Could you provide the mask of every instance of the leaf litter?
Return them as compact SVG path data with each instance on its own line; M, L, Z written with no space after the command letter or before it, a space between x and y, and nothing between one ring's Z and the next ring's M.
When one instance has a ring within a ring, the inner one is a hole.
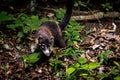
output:
M26 44L20 43L22 42L21 40L12 38L11 35L15 37L17 35L9 34L10 35L3 34L4 32L1 34L8 36L6 37L1 40L0 41L0 75L0 79L12 79L29 80L35 80L33 79L40 80L51 80L56 79L56 76L60 73L55 74L52 66L50 66L50 59L48 59L41 61L37 62L36 64L31 67L26 68L25 64L22 57L23 54L27 54L29 55L31 53L29 48L29 44L25 43ZM88 61L93 62L98 62L98 59L96 58L96 54L97 55L104 53L104 51L109 50L111 51L109 55L107 55L107 56L110 62L109 62L108 61L109 65L113 65L113 61L112 60L114 59L117 61L120 57L120 35L116 34L116 32L115 32L117 27L115 23L112 23L113 28L111 29L96 29L96 27L95 27L85 35L86 39L82 42L81 42L77 45L76 46L84 50L84 54L80 54L80 56L82 56L86 57ZM74 63L75 61L70 58L62 57L60 57L66 65L67 66L61 67L57 70L64 71L68 68L68 66ZM98 69L98 72L101 73L106 70L110 68L109 67L105 65L101 65ZM112 63L110 63L111 61L112 61ZM30 39L32 39L31 37ZM29 39L28 40L29 42Z

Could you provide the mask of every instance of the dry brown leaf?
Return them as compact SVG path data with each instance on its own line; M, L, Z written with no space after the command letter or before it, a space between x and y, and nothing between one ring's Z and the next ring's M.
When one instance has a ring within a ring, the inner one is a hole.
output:
M50 18L52 18L54 15L54 13L49 13L47 16Z
M96 27L94 27L93 30L95 33L97 31Z
M95 44L94 43L94 39L91 39L90 42L91 45Z

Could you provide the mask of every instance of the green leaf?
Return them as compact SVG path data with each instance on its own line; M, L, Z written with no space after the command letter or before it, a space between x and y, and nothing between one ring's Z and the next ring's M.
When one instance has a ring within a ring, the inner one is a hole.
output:
M117 73L117 69L116 71L115 67L114 67L110 69L110 73L116 75Z
M26 14L22 13L18 15L17 19L20 20L24 21L24 20L28 19L28 16Z
M22 56L24 60L24 62L27 62L29 59L27 55L25 54L23 55Z
M81 68L85 70L89 70L89 64L83 64L85 65L81 65Z
M72 49L73 48L68 48L64 50L64 54L69 54Z
M72 74L76 69L73 67L71 67L67 69L66 72L68 75Z
M78 60L79 63L82 64L86 63L87 62L86 58L82 57L79 57Z
M72 46L73 45L73 41L69 41L67 42L68 46Z
M72 34L74 37L79 36L79 33L77 31L73 31L75 32L72 32Z
M26 31L30 31L31 29L31 27L29 26L23 26L23 30Z
M108 77L109 76L105 73L101 73L96 76L101 79Z
M14 20L14 16L11 14L6 13L8 12L3 11L1 12L0 13L0 21L5 21Z
M73 41L73 44L76 45L79 43L77 41Z
M73 20L69 20L71 21L69 23L71 24L67 26L73 25L77 25L78 24L77 21Z
M94 69L100 66L100 64L96 62L92 62L90 64L89 62L89 67L90 71L92 69Z
M59 9L55 10L55 11L57 18L62 19L64 15L63 13L66 12L64 10Z
M82 30L84 27L85 26L77 25L74 27L73 27L75 31Z
M74 5L76 7L78 7L79 5L76 1Z
M22 38L24 36L23 32L18 32L17 36L20 38Z
M29 61L32 63L34 63L38 61L40 59L38 58L39 54L37 53L31 53L33 54L29 55Z
M79 75L84 76L86 76L86 78L88 74L87 73L83 73Z
M16 28L17 27L21 27L24 26L22 21L20 20L16 20L15 23Z
M24 62L27 62L28 64L37 62L39 60L39 56L38 58L39 54L37 53L33 53L28 56L25 54L22 56L24 60Z
M32 16L30 17L34 20L39 20L39 17L37 16Z
M91 70L96 68L100 66L100 64L96 62L90 62L89 64L85 64L81 66L83 69L87 70Z
M118 76L113 79L115 80L120 80L120 76Z
M119 67L120 67L120 64L118 62L114 61L114 64Z
M78 63L74 63L76 64L73 64L75 68L79 68L80 66L80 64Z

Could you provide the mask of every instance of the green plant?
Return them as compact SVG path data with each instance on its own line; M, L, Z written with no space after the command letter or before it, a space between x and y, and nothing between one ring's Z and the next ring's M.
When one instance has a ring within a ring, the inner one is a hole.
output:
M108 11L112 9L112 5L111 7L110 3L104 3L106 4L101 4L102 7L107 11Z
M119 76L117 76L113 79L116 80L120 80L120 74Z
M65 38L67 42L68 47L69 46L73 46L75 43L75 45L78 44L79 40L80 42L80 36L79 31L83 29L84 27L85 26L80 26L75 20L71 20L69 25L68 25L64 31L65 33Z
M77 79L80 77L84 79L93 79L96 74L95 75L94 69L95 69L100 66L100 64L96 62L92 62L88 63L87 62L86 58L82 57L79 57L77 61L78 62L76 62L72 65L66 70L66 74L72 78L72 80L75 78ZM76 76L77 77L75 77L75 76Z
M120 63L119 63L115 61L114 62L115 66L114 67L110 69L110 73L114 75L114 77L115 75L114 80L120 80L120 70L119 72L120 68Z
M15 29L13 30L18 29L19 29L18 36L19 37L21 38L22 36L23 38L26 33L31 33L33 31L38 29L40 24L41 24L47 20L47 18L41 18L43 19L39 20L38 16L35 15L31 16L30 17L23 13L21 13L16 17L13 16L15 15L9 14L6 12L2 11L1 13L0 11L0 23L6 23L6 27L11 29Z
M1 23L5 21L11 21L15 19L13 15L11 14L6 13L8 12L3 11L1 12L0 13L0 23Z
M77 59L80 54L80 53L84 52L84 51L78 48L74 47L70 47L68 48L67 48L61 52L64 53L63 56L70 57L74 59L74 60L78 60Z
M52 66L53 67L55 72L57 72L60 66L61 67L66 65L60 60L59 60L57 56L55 58L51 58L50 60L50 64L49 62L50 66Z
M57 9L55 10L55 14L58 20L59 18L61 20L63 18L65 11L61 9Z
M25 14L22 13L18 15L18 16L13 23L7 25L7 27L12 29L21 28L24 32L27 31L32 31L38 29L39 23L40 25L40 19L39 21L38 16L33 16L29 17Z
M97 55L99 56L97 56L100 61L101 65L103 63L107 64L108 59L108 55L112 52L109 50L105 50L103 53L99 54Z
M26 65L26 67L33 66L33 64L37 62L40 58L39 54L37 53L33 53L29 55L24 54L23 56L22 54L22 57Z
M108 74L104 73L99 73L97 76L97 78L102 79L106 78L107 76L108 78Z
M74 6L77 7L82 6L83 7L87 7L87 6L84 2L80 1L76 1L78 2L75 2Z

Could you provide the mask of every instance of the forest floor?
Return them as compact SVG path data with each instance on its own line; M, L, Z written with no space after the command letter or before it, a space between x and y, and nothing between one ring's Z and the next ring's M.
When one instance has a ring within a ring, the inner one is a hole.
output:
M1 80L9 79L9 80L13 79L26 80L53 80L55 76L54 72L53 67L51 67L49 63L51 58L41 61L40 61L33 66L31 67L26 68L23 59L19 56L25 53L29 53L28 45L24 44L25 43L18 44L17 41L18 41L16 37L16 33L12 31L7 29L8 30L3 29L5 30L0 30L0 34L2 38L2 35L5 36L4 40L0 41L0 77ZM119 61L120 59L120 42L119 23L120 20L116 20L118 21L118 23L115 23L118 29L113 30L113 29L114 27L111 21L103 21L101 20L103 26L101 27L99 27L99 23L93 22L81 22L80 24L85 26L85 30L84 28L83 31L81 34L85 32L84 31L92 30L94 29L94 32L91 33L87 35L82 34L86 37L85 43L80 44L80 48L81 48L84 50L86 50L87 55L86 55L88 60L93 61L91 60L95 60L94 54L95 55L98 53L102 52L101 50L102 47L104 47L102 50L109 49L111 49L113 52L111 56L109 57L109 61L107 66L103 68L109 68L110 65L114 65L113 64L112 60L117 61ZM18 49L15 47L20 47L18 46L22 46L22 49ZM60 68L60 72L62 70L65 70L65 66L64 68ZM8 46L8 50L7 50L4 48L2 48L6 46L7 48ZM100 38L104 40L101 42L100 43ZM94 46L94 49L89 49L92 48L93 48ZM114 31L108 31L111 30L112 30ZM116 32L117 30L117 34Z
M32 66L30 67L26 67L26 66L23 59L21 55L25 54L23 53L30 54L29 43L30 42L29 40L24 42L23 43L18 40L20 39L16 36L18 32L10 29L3 28L0 28L0 80L62 80L56 77L60 76L53 71L55 71L53 67L53 66L50 65L50 61L55 57L54 55L51 57L47 59L40 60ZM106 72L110 70L111 66L115 66L114 62L112 61L115 61L119 63L120 59L120 19L110 19L105 18L107 19L103 19L99 20L101 21L99 24L97 20L91 21L80 21L79 24L85 26L85 28L81 31L80 32L80 36L84 36L85 38L85 40L81 43L78 45L81 49L85 51L84 54L87 60L90 61L96 62L96 57L94 56L106 50L108 50L112 51L110 55L108 57L108 63L105 65L103 65L104 69ZM70 58L67 60L65 60L65 58L58 57L62 61L68 66L74 62L70 62ZM57 71L59 72L61 71L65 71L66 69L65 65L64 67L59 67ZM86 34L85 35L86 31L91 31ZM120 68L119 68L118 72L119 74L120 72Z

